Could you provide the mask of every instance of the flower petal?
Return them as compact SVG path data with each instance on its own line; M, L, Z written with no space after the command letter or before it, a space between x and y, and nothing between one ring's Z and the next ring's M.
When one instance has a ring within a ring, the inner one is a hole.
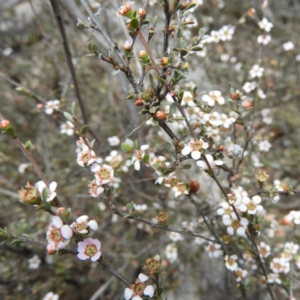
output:
M85 260L89 258L90 257L83 253L78 253L77 256L80 260Z
M154 295L154 289L152 285L148 285L145 289L144 291L144 295L151 297Z
M195 160L197 160L201 158L201 153L198 151L194 151L191 153L191 157Z
M142 283L143 282L144 282L148 280L149 278L150 277L142 273L140 273L138 277Z
M100 258L101 254L101 253L102 252L98 251L97 252L91 259L91 261L95 262L96 261Z
M96 221L94 220L92 220L88 222L88 226L93 230L97 230L98 229L98 225Z
M61 229L62 236L66 239L70 239L72 237L73 233L73 232L69 225L63 225Z
M134 291L128 288L125 288L124 295L125 300L127 300L131 299L132 294L133 296Z

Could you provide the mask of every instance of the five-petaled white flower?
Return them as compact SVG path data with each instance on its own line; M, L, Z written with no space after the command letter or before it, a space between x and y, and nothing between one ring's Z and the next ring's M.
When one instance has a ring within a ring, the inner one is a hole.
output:
M49 244L53 250L57 250L65 247L68 245L73 234L73 232L69 225L64 225L62 220L57 216L52 216L52 222L50 225L46 236Z
M51 113L52 115L55 110L57 111L59 110L59 106L60 102L59 100L49 100L51 101L47 101L44 107L44 109L45 113L50 115Z
M153 297L154 293L154 287L151 285L146 286L145 281L146 281L150 278L148 276L142 273L140 273L137 279L135 284L130 285L130 288L125 288L124 295L125 300L130 300L128 299L137 300L141 300L144 298L140 297L144 295L149 297Z
M209 106L213 106L217 103L221 105L225 104L225 100L220 91L215 91L217 90L213 91L212 91L207 95L202 96L202 100L208 104Z
M95 173L95 179L96 183L98 186L103 185L109 183L112 179L114 175L114 171L113 168L108 165L105 164L101 165L94 163L91 167L91 171Z
M201 151L202 153L203 149L207 149L209 146L209 144L201 139L199 140L194 140L190 142L189 143L189 144L182 149L182 155L187 155L191 154L191 157L195 160L197 160L201 158Z
M265 31L268 32L270 32L271 28L272 30L273 24L270 22L269 22L267 18L263 18L262 21L258 22L259 27Z
M130 163L134 164L134 166L135 170L139 171L140 169L140 161L144 158L146 153L145 152L149 147L149 145L142 145L139 150L138 148L132 158L132 162Z
M226 255L225 258L225 265L228 270L232 271L236 271L238 269L238 265L236 261L237 261L238 258L237 255L232 255L230 256Z
M90 258L93 262L97 261L100 257L101 255L101 250L100 252L101 247L101 243L99 240L90 238L87 238L82 241L83 242L78 242L78 252L77 257L82 260L85 260Z
M223 161L219 160L214 160L213 156L209 154L205 155L205 156L208 162L212 169L213 168L216 166L222 165L224 164ZM209 169L209 168L206 162L201 160L197 161L197 163L198 167L202 170L206 170Z
M262 76L264 72L264 68L260 67L259 65L255 64L252 68L249 73L251 78L257 78L255 77L259 78L262 77Z
M47 199L43 199L48 202L49 202L53 200L56 196L57 195L55 191L57 187L57 182L54 181L49 184L49 188L47 188L46 184L42 181L38 181L35 186L38 191L39 191L40 195L43 195L43 190L46 189L47 189L48 195L47 194Z
M90 231L88 231L88 227L93 230L97 230L98 229L98 225L96 221L94 220L87 221L89 220L89 217L87 215L83 215L79 217L78 217L75 222L74 222L70 225L72 229L76 232L80 234L86 234Z

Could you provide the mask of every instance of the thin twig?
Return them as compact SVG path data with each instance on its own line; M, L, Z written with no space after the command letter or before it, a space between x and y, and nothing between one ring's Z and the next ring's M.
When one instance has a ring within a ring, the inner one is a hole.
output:
M72 56L70 50L69 45L65 31L65 30L61 15L58 2L57 0L50 0L50 1L55 17L61 36L62 37L64 50L66 56L68 67L70 71L72 78L74 86L77 99L79 104L83 119L84 123L84 124L88 124L88 122L81 94L78 83L74 66L72 60Z

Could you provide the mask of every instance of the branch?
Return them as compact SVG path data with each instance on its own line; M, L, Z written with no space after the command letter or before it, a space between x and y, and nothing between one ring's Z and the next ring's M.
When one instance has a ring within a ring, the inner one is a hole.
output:
M72 60L72 56L70 50L69 45L65 31L61 15L59 7L58 2L57 0L50 0L51 4L56 20L61 36L63 40L64 51L66 56L68 67L70 71L75 89L76 96L79 104L83 119L84 123L84 124L88 124L87 118L84 106L79 87L77 80L75 69Z

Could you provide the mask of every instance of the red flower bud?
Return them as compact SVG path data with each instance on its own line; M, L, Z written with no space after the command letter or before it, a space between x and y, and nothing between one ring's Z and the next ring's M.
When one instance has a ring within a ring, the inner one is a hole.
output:
M166 117L166 113L162 111L158 111L155 113L155 117L159 120L164 120Z
M191 181L190 182L190 193L196 193L200 188L200 184L197 180L193 180Z

